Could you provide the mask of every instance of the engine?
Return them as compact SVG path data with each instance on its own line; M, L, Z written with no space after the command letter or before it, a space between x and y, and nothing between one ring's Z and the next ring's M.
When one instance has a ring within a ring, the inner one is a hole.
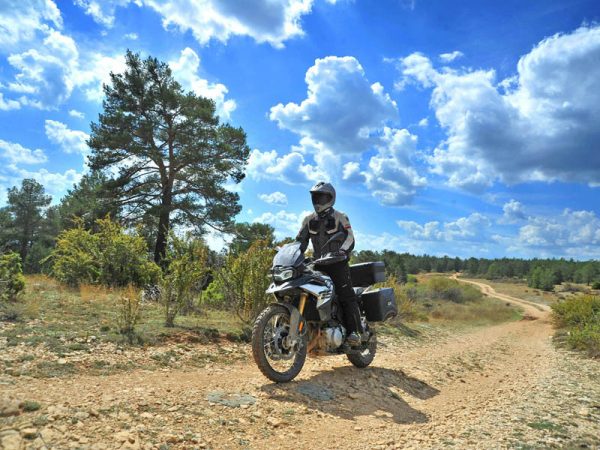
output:
M325 344L328 351L332 351L336 349L341 346L344 341L345 335L345 329L343 326L339 325L340 326L324 328L323 333Z

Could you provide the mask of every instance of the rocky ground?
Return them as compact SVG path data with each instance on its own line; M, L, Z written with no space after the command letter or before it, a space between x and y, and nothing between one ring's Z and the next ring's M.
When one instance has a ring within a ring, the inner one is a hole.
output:
M40 345L10 347L0 341L0 357L6 369L0 376L0 447L6 449L79 448L83 449L322 448L600 448L600 363L557 348L553 344L548 308L522 303L516 298L499 295L503 301L518 302L525 310L524 320L494 326L453 332L432 332L423 327L418 338L383 337L373 367L357 370L342 357L310 358L297 381L279 386L266 380L254 365L247 345L228 343L207 345L180 343L145 350L95 342L92 336L84 342L68 343L69 351L59 356ZM485 288L490 297L497 294Z

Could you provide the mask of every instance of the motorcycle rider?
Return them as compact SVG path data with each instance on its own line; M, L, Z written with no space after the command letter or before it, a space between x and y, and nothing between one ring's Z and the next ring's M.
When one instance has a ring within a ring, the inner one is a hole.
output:
M316 259L328 253L340 254L347 257L343 261L328 265L317 265L316 269L329 275L334 283L335 290L342 305L345 325L348 332L346 342L351 346L359 345L361 341L362 328L358 300L352 286L348 261L355 242L353 232L347 215L333 208L336 198L335 188L329 183L319 182L310 189L312 202L315 212L308 215L304 218L301 228L296 238L301 244L301 251L305 252L310 238ZM332 235L340 231L344 233L345 239L342 244L332 243L325 248L323 247Z

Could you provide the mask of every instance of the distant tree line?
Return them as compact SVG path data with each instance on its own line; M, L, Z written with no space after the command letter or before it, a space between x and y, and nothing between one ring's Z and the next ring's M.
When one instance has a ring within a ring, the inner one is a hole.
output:
M572 259L537 259L503 258L493 259L473 257L466 259L425 255L419 256L387 250L379 252L365 250L354 253L353 262L362 262L380 260L385 262L388 273L405 282L408 274L416 274L422 272L439 272L443 273L462 272L470 276L486 278L491 280L500 279L514 279L527 280L529 287L547 290L552 290L554 285L566 282L583 283L589 285L600 282L600 261L576 261Z

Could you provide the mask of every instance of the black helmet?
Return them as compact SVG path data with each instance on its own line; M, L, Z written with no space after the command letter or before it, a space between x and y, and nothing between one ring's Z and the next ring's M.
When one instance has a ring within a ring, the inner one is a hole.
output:
M311 197L314 209L318 214L324 212L333 206L335 202L336 197L336 193L334 187L329 183L323 182L319 182L310 189Z

